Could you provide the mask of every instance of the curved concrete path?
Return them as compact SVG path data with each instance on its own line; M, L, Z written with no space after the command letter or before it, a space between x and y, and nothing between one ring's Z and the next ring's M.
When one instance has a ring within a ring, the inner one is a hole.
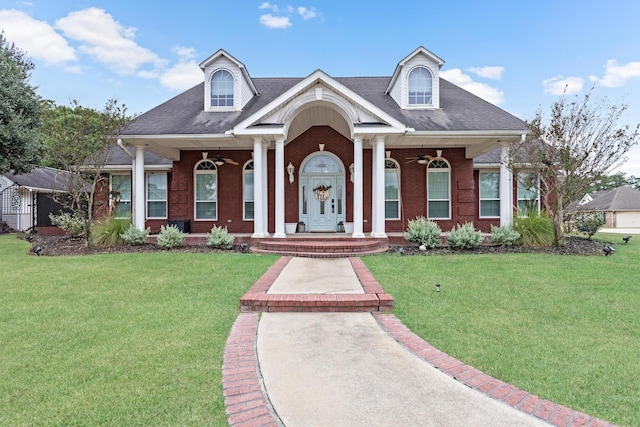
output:
M411 332L394 315L379 313L320 313L266 312L241 314L234 325L225 352L223 371L224 392L230 426L405 426L410 425L433 426L606 426L610 424L530 394L489 376L437 350ZM307 292L313 293L354 291L358 289L357 278L342 260L326 260L293 258L291 263L285 259L267 274L272 285L268 292L278 293ZM320 271L330 279L326 288L316 279Z

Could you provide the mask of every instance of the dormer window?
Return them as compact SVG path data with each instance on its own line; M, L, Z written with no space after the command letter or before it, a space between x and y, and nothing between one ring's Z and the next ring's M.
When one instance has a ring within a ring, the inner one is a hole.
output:
M211 107L234 107L234 80L233 76L229 71L221 69L213 73L211 77Z
M433 83L433 79L431 71L424 67L416 67L410 72L408 80L409 86L409 93L408 104L412 106L427 105L433 105L433 93L432 89Z

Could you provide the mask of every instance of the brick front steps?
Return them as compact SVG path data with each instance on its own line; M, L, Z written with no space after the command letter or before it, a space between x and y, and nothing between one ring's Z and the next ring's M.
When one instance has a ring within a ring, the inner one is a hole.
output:
M365 294L267 294L268 290L290 260L290 257L282 257L264 274L240 300L240 307L242 312L362 312L387 311L392 309L394 304L393 298L385 292L359 258L348 258L364 290Z
M346 257L368 255L385 252L388 248L387 239L363 238L356 239L348 237L318 237L310 235L306 235L303 237L296 237L277 239L273 238L269 239L262 239L253 243L251 251L257 253L270 253L282 255L312 257Z

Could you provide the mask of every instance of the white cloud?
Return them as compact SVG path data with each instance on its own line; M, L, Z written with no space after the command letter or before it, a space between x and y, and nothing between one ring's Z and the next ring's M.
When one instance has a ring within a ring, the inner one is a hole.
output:
M500 66L485 66L483 67L475 67L468 69L473 73L479 76L484 78L496 80L500 80L505 69L504 67Z
M564 94L568 95L577 93L583 90L584 80L580 77L566 77L559 75L545 80L544 79L543 84L545 88L544 92L559 96Z
M440 76L452 83L459 86L468 91L493 104L499 104L505 101L503 92L484 83L476 82L468 75L463 73L460 68L455 68L439 72Z
M260 22L269 28L276 29L285 29L292 26L289 17L280 17L274 16L270 14L260 15Z
M309 9L305 7L298 7L297 12L298 10L299 15L305 20L308 20L313 18L317 16L315 9L313 8Z
M589 77L590 81L605 87L619 87L625 85L627 81L633 78L640 78L640 62L629 62L623 65L618 65L617 60L608 60L605 65L605 72L603 77L591 76Z
M119 74L128 75L136 73L142 66L149 65L155 68L164 66L166 61L160 58L153 52L146 48L139 46L133 39L137 29L124 27L109 14L99 8L89 8L67 14L69 15L56 21L56 26L66 37L81 42L80 51L89 55L95 60L108 66Z
M4 29L5 37L21 49L27 52L28 56L35 60L42 60L47 65L57 65L78 60L74 50L61 35L56 32L47 22L37 20L21 11L13 10L0 10L0 28Z
M188 89L197 84L203 81L203 73L199 66L194 60L196 52L194 48L181 46L177 46L172 49L179 57L179 63L162 73L160 77L160 83L165 87L170 89L181 90Z
M278 8L276 5L272 5L268 2L263 2L259 7L259 9L263 10L265 9L269 9L276 13L278 12Z

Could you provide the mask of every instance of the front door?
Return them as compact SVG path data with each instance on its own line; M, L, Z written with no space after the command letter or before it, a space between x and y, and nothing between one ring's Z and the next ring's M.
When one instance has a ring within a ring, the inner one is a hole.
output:
M337 207L336 192L336 177L332 175L330 176L310 176L310 193L309 197L310 205L309 226L309 231L314 232L332 232L336 231L336 211Z

